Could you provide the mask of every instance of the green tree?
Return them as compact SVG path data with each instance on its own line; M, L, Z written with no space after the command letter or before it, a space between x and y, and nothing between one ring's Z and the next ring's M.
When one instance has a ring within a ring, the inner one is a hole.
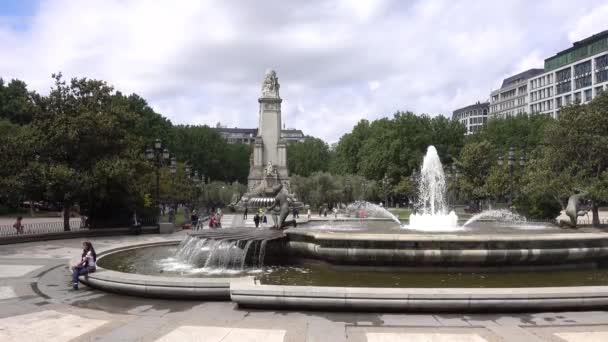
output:
M592 200L593 224L599 226L599 205L606 202L608 198L608 141L608 94L602 94L588 104L580 105L573 105L562 109L558 120L548 125L544 133L543 162L542 168L549 170L551 179L566 179L571 180L561 186L571 194L577 188L587 191Z
M317 138L309 137L302 142L295 142L288 145L287 150L287 164L291 174L295 174L307 177L311 175L313 172L322 171L328 171L330 160L330 154L328 145L322 140Z
M67 84L59 74L54 76L55 84L48 97L43 99L43 111L32 124L32 132L29 143L40 156L40 162L47 166L46 177L50 198L63 203L65 230L69 229L69 209L76 203L80 203L92 219L108 222L112 216L127 219L130 211L143 202L143 194L138 192L137 178L142 175L151 171L149 165L143 160L141 139L131 134L130 129L136 122L139 117L122 106L115 106L114 90L103 81L83 79L73 79Z
M4 82L1 78L0 81L0 118L8 119L10 121L16 124L22 125L29 124L40 110L37 102L41 98L34 92L28 91L27 86L24 81L16 80L11 80L5 87Z
M496 163L496 156L494 155L492 145L486 141L467 143L462 150L459 157L455 162L460 171L461 175L458 179L458 192L466 198L474 201L476 206L480 200L488 198L488 194L486 186L486 181L494 164Z

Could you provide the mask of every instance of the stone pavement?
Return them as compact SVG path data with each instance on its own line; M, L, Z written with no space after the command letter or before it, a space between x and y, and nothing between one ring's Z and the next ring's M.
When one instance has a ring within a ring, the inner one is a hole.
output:
M608 312L576 312L504 314L421 314L247 310L240 309L230 302L169 301L130 297L105 293L82 286L80 291L70 291L68 263L79 257L81 240L71 239L0 246L0 341L223 341L261 341L265 342L286 341L363 341L378 342L405 341L460 342L529 341L608 342ZM98 251L136 242L157 242L169 237L159 235L104 237L91 239ZM183 236L184 232L174 233L170 238Z

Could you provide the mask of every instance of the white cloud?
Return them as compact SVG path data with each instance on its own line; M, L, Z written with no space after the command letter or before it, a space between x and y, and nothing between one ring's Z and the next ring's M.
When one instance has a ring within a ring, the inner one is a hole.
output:
M259 87L265 71L270 66L277 70L283 99L283 119L287 127L302 128L305 132L334 142L362 118L372 119L391 114L397 110L410 110L420 113L449 115L453 109L487 98L491 89L499 86L502 78L531 67L542 67L543 59L570 46L570 42L602 30L608 11L608 5L598 6L591 0L568 2L515 0L498 4L493 2L429 0L404 3L399 1L322 1L292 2L276 0L262 2L230 1L167 1L125 0L90 1L44 0L30 16L17 19L0 15L0 77L22 79L40 92L46 93L51 85L50 74L61 70L68 77L90 77L102 79L126 92L136 92L147 99L153 107L176 123L208 124L212 126L218 121L229 126L254 127L257 121Z

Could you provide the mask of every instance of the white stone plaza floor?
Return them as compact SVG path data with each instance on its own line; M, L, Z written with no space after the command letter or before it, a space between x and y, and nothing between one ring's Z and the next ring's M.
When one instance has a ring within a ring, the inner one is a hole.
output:
M359 341L382 342L396 341L425 342L559 341L576 342L608 342L608 312L601 311L585 312L574 312L459 314L425 314L248 310L239 308L232 302L173 301L131 297L101 292L82 285L79 291L72 291L69 286L70 278L68 267L70 260L79 259L81 240L71 239L0 246L0 341L223 341L260 341L264 342L295 341ZM170 236L152 235L95 238L91 240L98 251L138 242L153 242L183 236L183 231Z

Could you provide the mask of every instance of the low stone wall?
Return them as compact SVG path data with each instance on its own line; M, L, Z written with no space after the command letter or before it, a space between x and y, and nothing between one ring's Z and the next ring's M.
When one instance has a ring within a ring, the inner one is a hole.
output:
M0 237L0 245L41 241L55 240L79 238L97 237L104 236L125 235L132 234L131 228L106 228L104 229L83 229L75 231L58 232L22 235L15 235ZM142 234L155 234L159 232L158 226L152 226L150 227L142 227Z
M230 282L230 296L232 301L245 308L322 310L349 311L356 310L360 311L447 312L484 312L537 311L577 309L602 309L608 306L608 287L604 286L583 287L505 288L472 289L460 288L431 289L411 288L369 288L260 285L246 279Z
M596 262L605 260L608 256L608 233L590 233L497 235L483 234L462 235L366 233L342 233L306 232L288 231L287 249L291 253L291 257L323 260L334 264L363 265L434 266L489 266L546 265Z

